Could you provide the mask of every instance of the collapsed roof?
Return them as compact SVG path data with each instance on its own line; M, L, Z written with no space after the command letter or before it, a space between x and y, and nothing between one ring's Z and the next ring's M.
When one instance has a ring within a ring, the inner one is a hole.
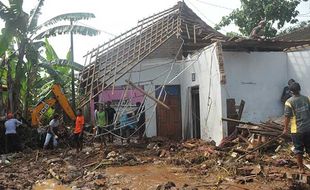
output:
M84 105L99 94L100 92L113 84L120 78L143 60L148 57L157 49L170 39L175 38L180 39L182 47L178 53L186 56L188 54L204 47L207 45L212 43L212 39L226 39L225 36L208 25L202 20L183 2L178 2L178 4L171 8L139 21L137 26L120 35L95 49L88 52L85 59L88 64L80 74L80 89L85 98L82 101Z
M293 31L289 33L282 35L276 37L276 39L283 40L310 40L310 25L308 25L304 27Z
M255 39L235 38L231 38L231 39L223 41L222 46L223 50L228 51L243 51L247 52L256 51L284 51L289 49L293 47L307 47L309 43L310 45L310 40L298 40L298 41L273 39Z
M137 26L131 29L98 47L88 52L85 57L85 61L86 65L80 75L80 81L79 88L81 93L84 97L81 104L82 107L91 100L96 97L105 89L115 84L115 82L127 73L142 61L147 58L151 58L157 50L164 46L170 46L164 49L165 53L170 53L177 58L181 55L185 56L217 41L221 42L223 50L228 51L282 51L291 47L296 47L305 45L310 43L308 40L300 41L287 41L275 39L249 39L234 37L230 39L208 25L202 20L183 2L178 2L178 4L168 9L149 17L143 19L138 22ZM178 40L179 44L171 43L174 40Z

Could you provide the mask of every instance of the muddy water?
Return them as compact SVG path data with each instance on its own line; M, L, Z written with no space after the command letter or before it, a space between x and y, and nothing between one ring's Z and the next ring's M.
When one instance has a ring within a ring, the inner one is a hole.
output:
M57 181L53 179L48 179L50 180L46 180L36 184L37 185L34 185L32 189L35 190L70 190L72 189L63 185L59 185Z
M142 190L155 189L160 184L164 184L170 181L174 182L177 187L181 187L185 184L193 185L193 177L183 172L182 173L182 169L164 165L138 165L140 166L112 167L106 169L106 174L108 178L110 188L116 187L121 188L128 188L132 190Z

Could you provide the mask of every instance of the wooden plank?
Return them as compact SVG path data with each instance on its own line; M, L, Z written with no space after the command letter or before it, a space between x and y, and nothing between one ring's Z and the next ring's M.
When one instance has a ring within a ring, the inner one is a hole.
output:
M188 30L188 26L189 25L185 24L187 33L188 39L192 39L190 37L189 28Z
M194 30L193 32L194 36L194 42L196 45L196 25L193 26Z
M241 119L245 104L245 101L243 100L241 100L241 102L238 108L238 120L240 120Z
M93 66L93 70L92 74L93 72L91 83L91 88L90 93L92 96L93 93L93 84L95 73L95 65ZM98 47L96 55L95 64L97 64L96 62L98 57L99 48ZM89 97L90 98L89 102L90 100L91 102L91 96Z
M248 144L251 145L251 143L245 138L241 135L238 135L238 137Z
M234 123L243 124L255 126L256 126L260 125L255 123L244 121L234 119L226 118L222 118L222 121L233 122Z
M243 159L245 156L254 152L270 144L283 137L285 135L283 134L280 135L275 137L269 141L266 142L250 151L236 159L236 161Z
M112 96L114 93L116 79L117 70L115 68L113 83L112 92ZM118 48L118 54L117 55L115 64L117 68L117 66L118 62L119 50Z

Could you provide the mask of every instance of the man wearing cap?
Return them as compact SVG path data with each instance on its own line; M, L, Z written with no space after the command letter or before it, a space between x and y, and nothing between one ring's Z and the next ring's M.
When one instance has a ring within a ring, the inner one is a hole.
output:
M261 35L262 37L264 33L264 29L266 25L266 21L264 20L263 20L259 22L258 26L254 27L250 34L250 38L253 39L260 39L261 37Z
M288 131L289 122L290 124L290 130L291 136L294 146L294 152L296 156L298 166L301 173L304 173L305 171L303 163L303 159L304 149L309 155L310 151L310 102L309 98L300 94L301 87L300 87L299 83L292 83L289 88L293 95L292 97L288 99L285 103L285 109L284 113L285 117L284 125L284 129L283 133L286 134Z
M5 127L5 149L6 153L8 153L18 151L20 150L19 139L16 130L17 126L21 125L23 123L14 118L12 113L8 113L7 116L7 121L4 123Z

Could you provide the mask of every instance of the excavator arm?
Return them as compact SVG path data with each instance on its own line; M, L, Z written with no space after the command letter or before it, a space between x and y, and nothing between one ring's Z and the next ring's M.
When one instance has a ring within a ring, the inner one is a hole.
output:
M62 108L65 112L70 118L73 122L74 120L75 122L76 116L73 110L70 105L68 100L62 91L62 90L59 84L54 84L52 87L52 91L55 97Z
M76 118L75 114L70 105L68 100L62 91L61 86L58 84L54 84L51 90L54 96L54 97L51 98L46 100L46 102L44 99L39 102L31 112L31 120L32 126L38 126L40 123L41 118L48 109L53 106L58 102L59 104L72 121L74 121Z
M55 98L51 98L45 101L44 100L40 101L32 111L31 114L31 125L34 126L38 126L40 123L41 118L44 113L51 107L54 106L57 101Z

